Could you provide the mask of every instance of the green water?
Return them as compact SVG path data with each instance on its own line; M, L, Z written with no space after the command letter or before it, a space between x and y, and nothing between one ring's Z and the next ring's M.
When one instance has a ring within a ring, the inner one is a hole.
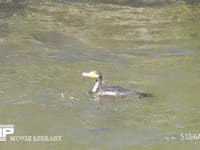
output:
M181 140L181 134L193 133L200 134L200 112L199 108L200 72L199 66L200 60L199 50L200 46L200 9L199 5L172 4L163 6L139 7L97 3L87 3L59 1L29 1L17 3L0 3L0 124L15 124L15 135L58 135L63 137L61 142L0 142L0 148L9 150L14 149L28 149L33 150L37 149L60 150L72 149L91 150L124 149L131 150L135 149L148 150L189 149L198 150L200 140ZM96 103L91 96L85 93L95 84L93 80L81 77L81 72L99 69L104 74L104 85L118 85L130 88L138 88L153 94L153 98L139 99L132 96L122 99L104 98Z

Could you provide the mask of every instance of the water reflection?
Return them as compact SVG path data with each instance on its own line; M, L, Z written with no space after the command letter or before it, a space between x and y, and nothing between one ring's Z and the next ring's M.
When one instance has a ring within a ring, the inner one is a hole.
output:
M24 11L26 7L26 5L21 3L6 2L4 2L2 3L1 1L0 6L0 13L5 13L6 15L10 15L14 13L18 13Z

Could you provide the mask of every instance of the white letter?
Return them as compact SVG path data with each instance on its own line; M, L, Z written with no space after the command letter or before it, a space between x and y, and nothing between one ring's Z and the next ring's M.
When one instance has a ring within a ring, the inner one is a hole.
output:
M3 137L6 137L7 134L13 134L14 132L14 128L3 128Z

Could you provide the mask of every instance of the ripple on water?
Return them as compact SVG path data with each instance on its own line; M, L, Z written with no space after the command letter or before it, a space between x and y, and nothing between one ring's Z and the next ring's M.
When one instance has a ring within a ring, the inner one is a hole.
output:
M137 49L135 50L128 51L125 53L129 55L144 56L158 57L169 56L183 56L192 55L195 53L191 50L187 49L171 49L155 50L141 49Z
M84 51L84 53L82 52L55 52L49 53L44 57L56 59L71 60L92 60L100 62L113 63L125 62L126 60L119 56L119 57L115 55L114 55L110 52L106 52L102 50L100 51L96 50L98 51Z
M71 36L66 36L63 34L57 31L37 31L31 35L35 40L40 42L44 44L48 47L53 48L65 49L68 48L66 49L72 48L74 49L78 47L79 48L84 47L84 45L79 41L75 38Z
M26 5L25 4L19 3L12 3L9 2L5 3L0 3L0 12L1 12L9 14L8 13L10 14L23 11L24 9L25 11Z

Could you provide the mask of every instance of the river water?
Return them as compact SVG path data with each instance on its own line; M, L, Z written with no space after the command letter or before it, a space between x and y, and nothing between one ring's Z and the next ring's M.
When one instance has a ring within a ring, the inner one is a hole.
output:
M0 148L9 150L13 149L30 150L41 149L56 150L76 149L87 150L105 150L109 149L130 150L136 149L147 150L165 150L181 148L185 150L191 149L196 150L200 147L200 136L197 140L188 138L187 134L200 134L200 112L199 108L200 72L200 49L200 5L187 5L183 3L161 5L163 6L141 6L137 7L125 5L78 2L69 2L60 0L54 1L46 0L36 1L30 0L16 3L0 2L0 124L8 124L15 125L15 136L54 135L62 136L62 142L0 142ZM94 84L94 80L81 77L81 72L99 69L104 74L104 85L118 85L130 88L137 88L142 89L154 95L152 98L139 99L131 96L122 99L108 98L102 98L97 102L87 92Z

